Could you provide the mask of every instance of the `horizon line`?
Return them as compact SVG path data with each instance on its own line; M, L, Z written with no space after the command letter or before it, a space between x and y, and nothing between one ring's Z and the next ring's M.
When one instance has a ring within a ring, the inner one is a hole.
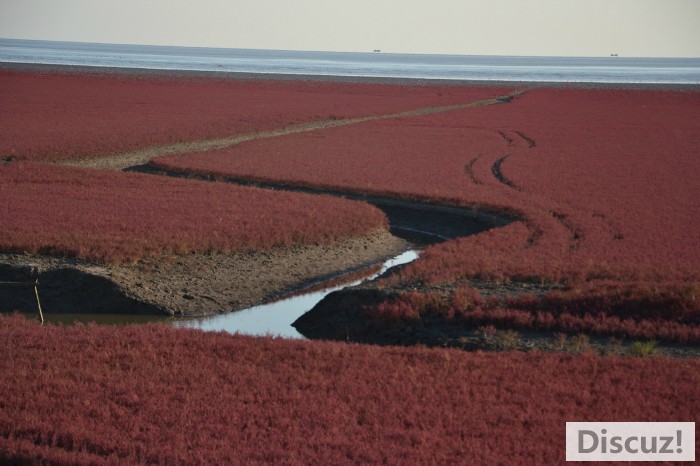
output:
M0 41L17 41L72 44L86 44L108 46L122 46L168 48L195 49L236 50L271 52L331 53L340 54L400 55L433 56L458 57L492 57L515 58L570 58L574 59L605 58L632 59L695 59L700 60L700 56L653 56L631 55L621 55L617 52L612 51L606 55L523 55L501 54L469 54L447 53L404 52L396 51L386 51L380 48L371 50L348 51L328 50L293 49L278 49L258 48L191 45L157 44L129 43L125 42L95 42L68 40L16 38L10 37L0 37Z

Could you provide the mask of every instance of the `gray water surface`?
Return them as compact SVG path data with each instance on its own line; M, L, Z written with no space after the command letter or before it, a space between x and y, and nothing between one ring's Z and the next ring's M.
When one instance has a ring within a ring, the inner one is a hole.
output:
M133 45L105 44L6 39L0 39L0 62L169 70L292 75L341 76L486 81L623 83L672 84L700 84L700 58L640 58L612 56L606 57L544 57L443 55L354 52L320 52Z

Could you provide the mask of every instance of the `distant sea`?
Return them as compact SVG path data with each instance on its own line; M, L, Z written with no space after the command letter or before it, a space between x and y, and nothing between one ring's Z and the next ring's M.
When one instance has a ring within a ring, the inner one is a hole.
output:
M403 54L377 52L321 52L127 45L0 39L0 62L150 69L276 74L392 78L409 78L453 80L556 82L700 84L700 58L636 58L613 56L594 58L572 57L534 57Z

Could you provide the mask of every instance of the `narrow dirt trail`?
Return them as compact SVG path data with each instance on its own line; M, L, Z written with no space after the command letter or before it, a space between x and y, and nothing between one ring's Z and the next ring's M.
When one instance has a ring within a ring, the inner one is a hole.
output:
M147 148L131 152L121 153L89 159L78 159L56 162L62 164L89 168L113 170L123 170L127 168L146 164L155 157L193 152L199 152L228 147L248 141L305 132L350 125L371 121L426 115L464 109L492 105L507 103L527 91L519 90L510 94L493 98L468 103L443 106L421 108L405 111L386 114L342 119L333 119L310 122L278 129L222 138L171 144Z

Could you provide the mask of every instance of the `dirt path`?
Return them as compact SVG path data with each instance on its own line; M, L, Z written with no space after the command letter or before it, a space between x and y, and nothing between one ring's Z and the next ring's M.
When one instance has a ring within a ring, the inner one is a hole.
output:
M131 152L115 154L88 159L76 159L56 162L67 165L98 169L119 170L146 164L155 157L193 152L199 152L228 147L248 141L349 125L372 121L425 115L477 107L507 103L511 101L517 96L525 92L525 90L519 90L507 95L468 103L445 106L428 107L387 114L343 119L333 119L317 121L273 130L215 139L186 142L153 147Z

